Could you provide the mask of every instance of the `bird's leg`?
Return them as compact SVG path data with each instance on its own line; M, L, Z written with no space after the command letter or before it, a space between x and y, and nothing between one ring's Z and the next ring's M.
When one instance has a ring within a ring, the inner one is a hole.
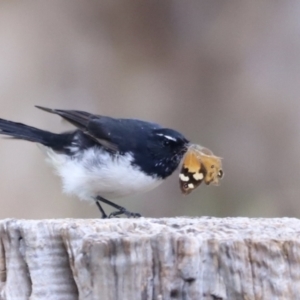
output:
M108 217L104 210L99 202L99 200L96 200L96 204L100 211L102 215L103 220L104 219Z
M123 207L116 204L106 199L101 197L102 196L97 196L96 199L96 203L99 209L102 214L102 218L107 218L107 216L100 204L99 202L102 202L113 207L117 209L117 211L112 212L109 216L109 218L121 215L122 214L126 215L128 217L132 217L137 218L142 216L138 213L134 213L127 210Z

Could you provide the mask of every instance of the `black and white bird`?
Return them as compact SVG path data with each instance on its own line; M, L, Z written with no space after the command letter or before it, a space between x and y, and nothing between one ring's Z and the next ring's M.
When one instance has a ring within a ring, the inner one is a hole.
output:
M20 139L38 143L44 146L49 160L61 178L64 192L78 197L83 200L91 200L95 201L104 219L108 217L101 205L102 202L117 209L108 216L115 216L123 214L129 217L139 217L140 214L130 212L123 207L111 201L115 199L129 196L148 191L156 187L175 171L188 148L189 142L182 134L172 129L164 128L157 124L134 119L120 119L97 115L81 111L53 109L37 106L36 107L50 113L57 114L75 126L75 131L58 134L36 128L20 123L0 119L0 134L11 136L16 139Z

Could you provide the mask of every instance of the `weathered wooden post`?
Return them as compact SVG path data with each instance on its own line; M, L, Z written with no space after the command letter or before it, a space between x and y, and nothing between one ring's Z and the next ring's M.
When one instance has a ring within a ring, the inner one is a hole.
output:
M8 219L0 222L0 299L16 300L29 299L65 300L82 299L90 300L103 299L107 300L186 299L269 299L300 299L300 220L285 218L279 219L215 218L142 219L76 220L72 219L58 220L18 220Z

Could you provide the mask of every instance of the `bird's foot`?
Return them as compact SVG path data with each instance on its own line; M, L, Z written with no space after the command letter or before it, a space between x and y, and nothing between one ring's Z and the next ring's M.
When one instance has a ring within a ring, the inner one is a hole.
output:
M111 214L107 217L110 218L118 217L123 214L127 217L130 218L140 218L141 216L141 214L128 211L124 208L120 208L122 209L115 211L111 213L109 213Z

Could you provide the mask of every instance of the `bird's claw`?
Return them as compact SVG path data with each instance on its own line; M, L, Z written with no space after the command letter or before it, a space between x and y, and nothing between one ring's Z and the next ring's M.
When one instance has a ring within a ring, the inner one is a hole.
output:
M119 217L120 215L124 214L126 217L131 218L140 218L141 216L141 214L137 213L135 213L128 211L124 208L125 209L121 209L117 211L112 212L108 217L109 218Z

